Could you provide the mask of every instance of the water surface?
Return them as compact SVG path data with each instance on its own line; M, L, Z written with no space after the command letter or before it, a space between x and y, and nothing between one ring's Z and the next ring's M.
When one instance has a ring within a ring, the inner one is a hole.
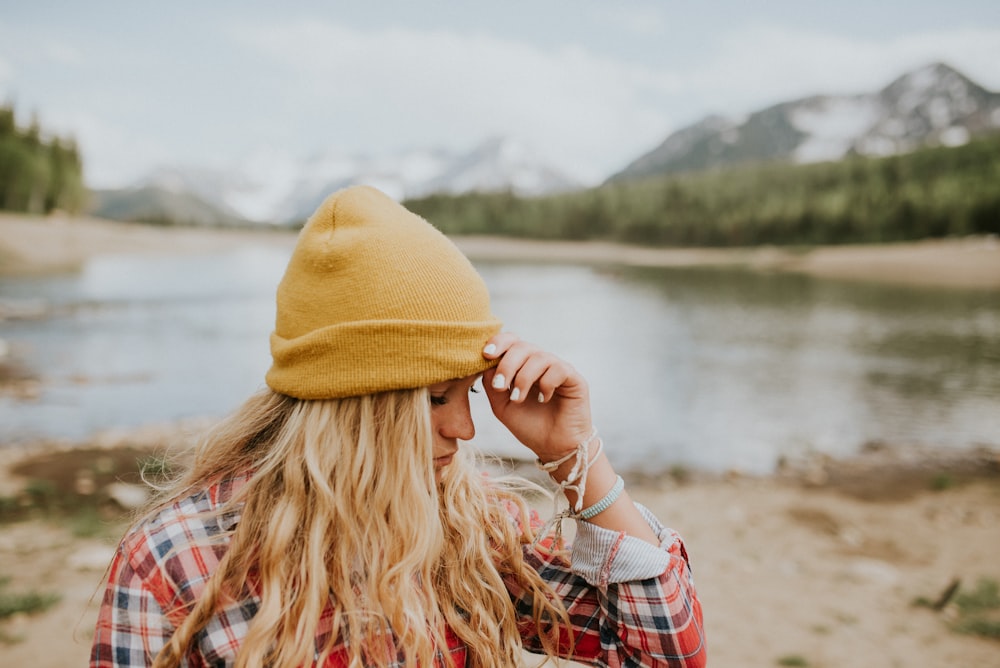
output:
M943 447L1000 446L1000 294L991 291L945 290L839 282L799 276L710 269L640 269L592 265L478 262L493 295L494 310L511 330L554 350L577 366L590 380L595 418L614 461L622 467L660 470L676 464L714 469L771 470L779 457L814 451L846 456L871 441ZM37 400L0 397L0 444L46 436L83 438L100 429L227 413L261 385L269 362L268 335L273 325L273 292L287 260L287 249L260 248L191 256L96 258L78 274L56 277L0 279L0 298L9 310L41 311L43 318L0 321L0 336L45 382ZM505 454L520 451L489 416L486 397L475 397L479 445Z

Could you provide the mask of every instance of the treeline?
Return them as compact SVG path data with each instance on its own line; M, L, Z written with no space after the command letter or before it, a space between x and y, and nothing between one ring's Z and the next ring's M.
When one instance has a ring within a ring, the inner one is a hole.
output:
M903 155L881 158L852 157L838 162L807 165L767 164L609 184L578 192L538 198L520 198L508 193L429 197L408 201L406 205L449 234L486 234L549 239L597 239L649 245L717 246L869 243L1000 232L1000 135L991 135L958 147L929 148Z
M74 140L55 137L49 139L43 138L38 122L34 119L26 128L18 127L13 106L0 106L0 209L32 213L48 213L56 209L77 213L85 207L87 192L83 182L82 161Z

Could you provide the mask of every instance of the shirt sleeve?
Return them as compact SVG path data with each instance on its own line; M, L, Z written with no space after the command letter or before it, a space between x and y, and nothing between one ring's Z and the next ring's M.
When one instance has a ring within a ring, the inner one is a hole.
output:
M706 647L701 610L683 541L677 533L663 526L647 508L635 504L660 540L660 546L656 547L636 538L582 521L577 523L577 533L568 561L564 554L550 550L543 544L524 547L525 559L553 589L566 606L573 632L572 641L564 644L565 658L602 667L646 666L654 668L700 668L706 664ZM525 650L541 653L542 647L531 618L532 604L529 592L511 586L511 595L524 622L521 626Z
M112 561L99 615L92 647L90 664L91 668L148 667L172 634L173 628L147 579L136 570L123 542Z

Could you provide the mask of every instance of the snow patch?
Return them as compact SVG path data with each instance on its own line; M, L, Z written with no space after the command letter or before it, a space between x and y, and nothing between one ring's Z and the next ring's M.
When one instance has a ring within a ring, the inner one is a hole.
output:
M960 126L952 126L941 132L939 136L939 140L942 145L952 147L966 144L970 139L970 133L967 128Z
M148 179L175 193L191 192L229 212L254 222L277 224L300 222L310 215L327 195L342 187L353 184L373 185L398 200L441 192L456 194L472 191L513 191L522 195L540 195L577 186L524 143L507 138L496 138L463 155L441 150L414 149L374 156L341 154L334 151L316 154L304 160L297 160L286 154L266 148L256 151L230 170L160 168Z
M948 99L940 96L936 96L927 102L926 106L928 114L932 127L937 128L941 128L948 127L953 120L953 103Z
M879 107L873 98L865 96L844 98L824 98L813 106L796 108L791 115L791 121L794 127L808 136L797 148L794 154L794 161L801 163L817 162L839 159L845 155L857 137L869 129L879 118Z

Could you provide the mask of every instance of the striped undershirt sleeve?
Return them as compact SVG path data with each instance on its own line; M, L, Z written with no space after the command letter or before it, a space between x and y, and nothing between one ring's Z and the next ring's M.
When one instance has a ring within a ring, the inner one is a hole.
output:
M572 545L571 559L573 572L582 577L592 586L607 586L608 584L642 580L659 576L670 566L672 557L671 550L679 541L677 534L663 525L648 509L638 503L634 504L661 542L659 549L643 540L601 527L586 521L577 521L577 533Z

